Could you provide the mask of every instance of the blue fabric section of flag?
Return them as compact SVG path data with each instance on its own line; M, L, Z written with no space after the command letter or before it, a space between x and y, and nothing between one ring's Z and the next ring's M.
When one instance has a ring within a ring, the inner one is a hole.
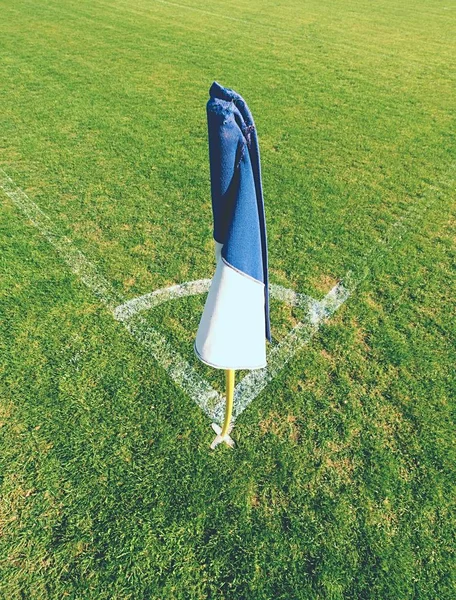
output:
M258 139L252 115L246 103L239 94L214 82L209 90L210 98L207 104L212 205L214 220L214 239L223 245L222 256L226 262L239 271L265 284L265 336L270 341L269 293L268 282L267 241Z

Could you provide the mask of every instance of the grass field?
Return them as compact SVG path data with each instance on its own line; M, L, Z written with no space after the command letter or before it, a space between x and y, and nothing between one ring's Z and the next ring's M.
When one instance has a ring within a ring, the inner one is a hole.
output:
M454 446L455 332L456 14L455 1L330 0L178 0L0 0L0 168L50 219L122 297L130 299L167 286L211 277L214 269L205 106L213 79L243 94L255 117L262 155L271 282L320 299L350 271L364 274L351 297L242 413L233 432L237 449L208 450L213 437L209 418L68 267L61 255L0 188L0 357L0 599L70 599L447 600L455 598L455 450ZM223 374L198 364L191 351L205 296L196 296L164 304L143 314L146 325L156 329L215 389L223 390ZM273 336L279 341L303 315L275 300L272 305Z

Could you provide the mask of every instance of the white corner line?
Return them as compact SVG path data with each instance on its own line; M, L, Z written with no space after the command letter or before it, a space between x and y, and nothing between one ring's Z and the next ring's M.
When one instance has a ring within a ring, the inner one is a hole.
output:
M124 321L131 318L141 311L149 310L161 304L169 301L175 299L204 293L208 291L211 283L211 279L201 279L171 286L166 288L159 289L136 298L131 299L116 307L113 312L115 318L120 321Z
M186 282L157 290L129 300L115 307L113 314L116 320L123 321L129 320L140 312L152 309L164 303L176 299L206 293L208 292L211 284L212 279L200 279ZM309 296L275 284L270 284L269 287L271 297L277 300L285 302L292 306L299 307L311 311L318 311L319 301Z
M14 182L0 167L0 188L54 247L69 267L109 310L112 314L167 372L172 380L212 419L219 422L223 420L224 396L214 389L169 343L165 337L147 323L140 312L158 305L174 298L203 293L208 290L211 280L205 279L188 282L153 292L132 300L127 300L99 273L97 269L74 244L25 193ZM369 251L355 271L350 270L340 282L320 301L277 285L270 285L271 297L305 309L306 315L303 321L297 324L280 343L272 347L267 354L268 366L263 369L252 371L236 386L234 394L233 420L239 416L252 401L283 368L296 352L308 343L319 329L320 325L330 318L354 292L371 271L377 258L396 244L411 226L411 221L417 222L441 196L437 193L429 201L429 192L423 194L426 201L421 207L412 205L407 212L389 227L384 235ZM454 182L449 179L427 188L430 192L438 192L439 186L448 186ZM454 172L455 162L450 170Z
M164 336L148 324L140 312L172 299L206 292L209 288L211 279L204 279L177 285L150 293L128 301L120 294L74 244L4 171L0 168L0 188L24 214L57 251L69 267L109 310L115 319L122 323L132 336L146 349L179 387L213 420L223 420L218 416L224 405L224 396L210 385L170 344ZM235 396L244 408L264 388L267 383L306 341L305 337L297 335L298 325L277 345L269 353L271 364L256 391L250 388L245 395L241 393L253 378L248 376L236 387ZM326 313L319 308L322 304L309 296L298 293L278 285L271 285L270 289L272 297L306 309L314 316L312 320L314 327ZM235 410L240 413L239 405Z
M114 316L116 307L127 302L100 273L97 269L74 244L26 194L14 182L4 171L0 168L0 188L24 214L57 251L70 268L80 279L98 298ZM168 373L170 377L209 417L213 419L213 408L220 400L221 394L210 386L208 382L197 373L193 368L170 344L161 334L150 326L139 314L134 321L127 321L123 323L132 336L148 350L154 358Z

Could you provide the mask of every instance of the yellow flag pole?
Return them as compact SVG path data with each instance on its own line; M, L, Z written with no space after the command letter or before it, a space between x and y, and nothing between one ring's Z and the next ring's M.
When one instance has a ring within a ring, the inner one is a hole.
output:
M229 434L230 434L232 427L231 423L233 406L235 377L235 369L225 369L226 389L226 402L224 422L222 428L213 422L212 427L217 434L217 436L211 445L212 450L213 449L222 442L226 442L229 447L234 447L234 442Z
M225 372L226 378L226 400L225 417L221 435L223 437L229 433L229 429L231 422L233 404L235 375L235 370L231 369L227 369Z

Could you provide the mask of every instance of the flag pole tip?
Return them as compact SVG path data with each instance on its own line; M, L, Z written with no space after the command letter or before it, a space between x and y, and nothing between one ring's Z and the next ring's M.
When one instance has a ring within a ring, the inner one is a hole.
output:
M218 445L224 442L232 449L235 445L235 441L228 435L232 432L233 425L230 425L229 429L227 434L223 436L221 435L222 431L221 427L215 423L212 423L212 427L214 431L215 431L217 435L211 445L211 449L215 449Z

